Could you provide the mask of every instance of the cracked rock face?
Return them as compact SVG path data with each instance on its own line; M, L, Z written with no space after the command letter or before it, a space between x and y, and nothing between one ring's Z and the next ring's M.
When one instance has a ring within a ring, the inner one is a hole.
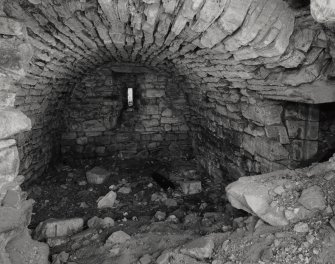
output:
M333 204L332 203L332 185L331 181L334 177L328 177L334 173L334 161L332 157L329 161L308 167L303 169L278 171L270 173L255 176L243 177L237 181L230 184L226 187L227 197L231 204L236 208L244 210L259 217L264 221L274 226L281 226L312 218L314 216L319 214L324 215L332 211Z

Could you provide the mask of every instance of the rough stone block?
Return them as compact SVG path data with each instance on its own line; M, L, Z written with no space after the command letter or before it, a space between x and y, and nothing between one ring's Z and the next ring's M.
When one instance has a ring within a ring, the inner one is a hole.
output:
M159 106L155 105L147 105L146 107L145 105L144 111L146 114L151 115L158 115L159 113Z
M108 217L103 218L103 219L96 216L94 216L88 220L87 224L89 228L109 228L114 226L115 224L114 220L112 218Z
M98 200L98 207L99 209L106 208L111 208L113 207L116 200L117 194L113 191L111 191L104 196L105 197L100 197Z
M163 7L165 11L165 13L172 14L177 6L178 2L177 0L163 0Z
M17 35L15 36L23 35L25 32L24 24L14 19L6 17L0 17L0 34L5 35Z
M180 122L179 119L180 118L174 117L162 117L161 119L161 123L164 124L175 124Z
M95 137L102 136L103 131L85 131L85 136L89 138L91 137Z
M98 120L87 120L89 121L84 121L83 124L84 130L88 132L102 132L107 130L108 129L104 126L102 121Z
M162 112L162 116L165 117L172 117L172 110L170 109L166 109Z
M257 154L272 161L277 160L281 160L288 159L289 153L283 145L276 141L268 139L268 138L257 137L253 137L249 135L245 134L244 133L242 144L242 148L243 148L251 154L253 155Z
M250 123L244 130L244 132L253 136L258 137L256 136L261 137L265 136L264 128L254 125L256 124ZM266 135L269 137L270 137L272 136Z
M1 109L0 112L0 127L4 129L0 129L0 139L2 139L7 138L19 133L30 130L31 128L31 122L29 118L20 111L15 109L7 108L9 109Z
M193 30L200 33L206 30L213 22L216 19L220 16L226 4L227 0L223 0L219 1L205 1L205 2L199 14L198 20L196 22L192 27L192 31Z
M295 120L304 120L315 121L319 121L319 106L317 105L297 104L289 104L289 105L285 107L285 113L284 111L285 119L288 120L288 119Z
M123 244L124 243L131 239L131 237L127 234L124 232L120 230L113 233L109 236L106 242L107 245Z
M77 138L77 136L76 132L67 132L69 133L62 134L62 140L73 140Z
M14 107L15 99L16 95L15 93L7 92L0 91L0 108Z
M159 121L156 119L152 119L150 120L143 120L142 123L145 128L154 127L158 126L159 125Z
M18 175L20 162L19 157L18 151L16 146L13 146L8 148L0 149L0 179L5 176L8 180L12 180Z
M73 218L71 219L49 219L45 221L40 223L37 227L35 231L35 235L38 240L44 239L47 238L58 237L69 236L74 234L82 230L83 229L84 221L82 218Z
M0 233L10 231L16 228L21 228L22 226L26 226L29 224L32 210L33 200L27 200L29 201L24 201L19 209L11 207L0 206Z
M164 90L152 89L146 89L144 93L145 97L150 98L159 98L165 96L165 92Z
M289 144L290 142L287 132L286 128L283 126L266 126L265 129L267 137L272 138L277 140L282 144Z
M201 192L202 190L202 186L200 181L185 181L180 183L183 193L186 195L196 194Z
M2 206L8 207L19 208L21 204L21 195L20 190L14 190L8 189L6 194L2 202Z
M298 161L307 160L311 158L317 153L318 149L318 143L317 141L301 140L293 140L291 145L292 149L291 158L294 160Z
M181 248L180 252L184 254L188 255L197 259L207 259L212 257L212 255L214 248L214 244L213 240L208 237L202 237L188 243Z
M43 1L41 0L29 0L29 2L35 5L39 4Z
M88 138L86 137L80 137L76 139L76 143L79 145L86 145L88 142Z
M5 70L7 75L12 77L16 79L19 79L25 75L25 69L27 66L33 55L33 50L31 45L27 43L20 41L16 41L16 38L9 38L7 39L0 39L0 55L1 67Z
M281 123L281 114L284 108L280 105L272 103L268 103L266 104L254 105L250 105L246 104L242 105L242 115L246 118L253 121L258 124L265 125L272 125Z
M116 6L114 1L112 0L98 0L99 4L100 4L101 8L110 22L113 23L114 21L118 21L117 6Z
M49 264L48 257L49 259L49 248L46 244L35 241L31 239L28 229L24 229L23 231L10 241L6 246L6 250L8 253L12 264L27 264L31 263L38 264Z
M320 186L311 186L310 188L304 189L299 199L299 203L303 205L306 209L311 210L322 210L326 208L326 201L324 197L324 194Z
M287 128L288 134L290 138L300 139L313 140L317 140L319 135L319 122L306 121L287 120L285 123Z
M88 183L93 184L101 184L108 180L111 174L112 173L108 171L103 168L99 167L94 167L94 168L86 172L86 176Z

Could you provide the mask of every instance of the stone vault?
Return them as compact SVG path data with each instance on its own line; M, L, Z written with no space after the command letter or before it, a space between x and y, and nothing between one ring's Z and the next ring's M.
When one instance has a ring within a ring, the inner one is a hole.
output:
M107 65L134 64L155 69L158 74L167 73L178 81L180 90L185 98L187 133L200 162L217 181L228 171L233 177L299 166L319 153L325 129L320 128L320 104L335 102L333 85L334 73L333 57L334 53L334 6L327 1L311 0L311 7L303 5L296 9L290 5L290 1L268 0L127 0L67 0L5 0L1 2L0 33L0 60L1 66L0 109L0 260L4 263L29 263L22 259L36 256L22 252L22 258L10 255L21 242L20 236L25 238L25 243L31 245L26 227L28 223L32 202L26 200L19 187L22 181L39 177L58 152L63 134L71 131L64 130L64 109L73 99L75 87L89 75ZM34 249L45 252L44 245L36 245ZM21 160L20 171L23 176L19 176L19 155ZM327 126L331 126L332 119L327 119ZM32 252L27 245L27 251Z

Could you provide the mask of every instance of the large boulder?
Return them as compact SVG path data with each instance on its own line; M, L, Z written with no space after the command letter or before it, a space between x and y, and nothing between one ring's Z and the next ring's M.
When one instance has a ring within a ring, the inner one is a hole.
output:
M284 210L277 205L272 205L272 198L269 193L271 191L284 184L285 180L281 179L277 174L286 175L291 172L287 170L285 170L280 173L270 173L258 176L242 177L237 181L232 183L226 187L227 196L229 201L235 208L244 210L248 212L256 215L266 222L274 226L281 226L286 225L289 223L284 214Z
M230 184L226 187L227 197L231 204L236 208L244 210L259 217L266 222L274 226L280 226L305 220L313 217L317 214L327 214L332 213L333 189L332 176L335 172L335 157L333 157L327 162L315 164L309 167L293 170L282 170L256 176L242 177L237 181Z

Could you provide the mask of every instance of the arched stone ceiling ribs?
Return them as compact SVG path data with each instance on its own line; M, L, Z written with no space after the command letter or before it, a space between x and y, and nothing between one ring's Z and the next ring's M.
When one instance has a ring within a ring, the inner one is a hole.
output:
M266 96L275 96L279 93L281 99L286 96L281 90L287 90L288 86L297 86L310 83L319 78L329 63L329 55L325 43L327 39L322 27L312 19L307 9L295 10L291 9L286 2L275 0L201 0L89 0L85 1L73 0L52 0L38 1L18 0L11 1L7 0L4 9L7 15L24 21L32 44L35 49L35 54L29 70L28 78L45 78L53 82L58 80L71 81L88 71L107 62L136 62L160 68L177 69L180 74L187 75L195 74L201 83L206 76L227 79L236 88L248 88Z

